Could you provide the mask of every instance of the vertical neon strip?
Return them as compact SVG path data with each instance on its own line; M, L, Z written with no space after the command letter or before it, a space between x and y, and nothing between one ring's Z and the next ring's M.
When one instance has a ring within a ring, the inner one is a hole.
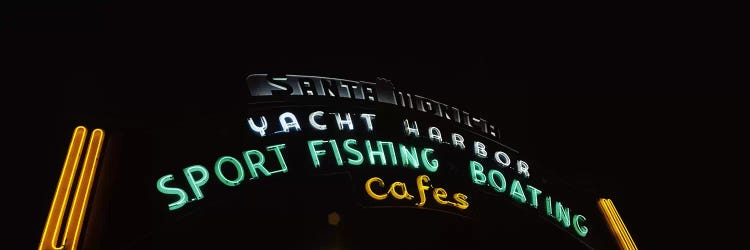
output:
M618 211L616 210L614 205L611 199L607 199L606 201L609 206L611 211L612 211L612 214L617 221L621 231L622 231L624 236L625 236L626 240L629 244L630 245L632 245L632 249L637 249L633 240L630 234L620 216Z
M610 231L615 238L618 245L620 249L628 249L625 242L621 240L621 233L615 222L613 221L613 217L609 209L608 204L602 200L598 203L600 209L604 215L605 219L610 230Z
M77 185L71 208L68 215L68 219L64 233L62 245L58 246L57 243L59 237L62 222L67 206L71 188L75 178L87 130L82 126L77 126L74 131L63 168L43 232L39 247L40 250L55 249L76 249L78 240L80 233L91 188L104 136L104 132L100 129L95 129L92 134L84 161L83 169Z
M600 211L602 212L613 235L617 240L618 246L623 250L637 250L637 246L636 246L625 225L619 215L611 200L602 198L603 199L599 199L598 204Z
M103 130L99 129L92 130L92 132L85 158L84 159L83 167L77 186L72 206L67 223L64 236L64 246L70 246L70 249L77 249L77 245L89 198L90 191L92 187L101 148L104 136Z
M634 244L630 238L629 235L622 222L618 217L617 211L611 202L612 201L608 199L604 201L607 207L610 215L613 220L614 221L617 228L620 233L620 236L626 247L626 249L636 249Z
M40 244L39 249L61 249L62 247L56 246L62 220L73 181L83 145L84 138L86 135L86 127L79 126L75 128L64 164L62 172L59 180L45 226Z

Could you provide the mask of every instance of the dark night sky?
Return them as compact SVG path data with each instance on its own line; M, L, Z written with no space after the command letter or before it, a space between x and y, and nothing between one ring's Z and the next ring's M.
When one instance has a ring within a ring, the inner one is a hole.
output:
M247 74L275 72L318 75L373 82L375 77L390 78L396 85L444 102L463 106L499 124L509 143L572 183L610 194L641 249L656 249L673 244L683 244L684 237L697 236L708 241L716 235L702 230L703 223L714 220L709 211L734 206L719 198L729 192L731 169L744 167L736 155L743 153L741 136L745 127L741 121L746 115L748 94L733 87L708 67L699 66L700 52L688 52L657 32L605 33L594 37L586 30L564 32L559 31L518 39L493 36L491 20L482 20L484 25L442 22L428 28L417 25L400 28L398 34L375 29L358 38L338 32L317 30L314 24L271 24L268 18L257 16L231 26L191 19L184 21L148 12L135 19L129 9L115 4L94 8L78 6L21 7L15 12L6 13L7 30L13 45L5 47L11 53L11 79L5 83L6 93L22 93L7 106L22 124L12 136L21 138L20 148L33 149L29 159L15 169L23 176L34 174L41 179L23 194L13 193L24 212L18 234L24 249L36 248L73 123L86 123L79 118L92 114L134 126L158 116L185 116L193 112L204 113L237 102L245 90L243 79ZM88 108L80 98L106 92L89 100L98 105ZM443 25L451 26L451 32L443 30ZM31 132L33 140L23 139ZM208 20L219 15L204 15ZM181 19L192 15L177 14Z

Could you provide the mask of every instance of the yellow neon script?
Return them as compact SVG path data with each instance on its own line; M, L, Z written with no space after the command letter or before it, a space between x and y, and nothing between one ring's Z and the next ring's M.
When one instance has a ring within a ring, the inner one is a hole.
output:
M376 200L385 200L390 196L396 199L400 200L404 199L411 200L415 198L413 195L409 194L406 184L402 182L393 182L386 191L385 188L385 183L380 177L372 177L365 182L365 191L370 197ZM446 200L449 196L448 192L443 188L433 188L431 198L437 203L441 205L452 206L462 210L467 209L469 205L467 196L461 193L455 193L452 197L454 201ZM425 192L433 186L429 185L430 178L426 175L421 175L416 178L417 191L419 195L419 201L415 206L422 207L426 204L428 193ZM373 189L373 183L377 183L380 191L376 193Z

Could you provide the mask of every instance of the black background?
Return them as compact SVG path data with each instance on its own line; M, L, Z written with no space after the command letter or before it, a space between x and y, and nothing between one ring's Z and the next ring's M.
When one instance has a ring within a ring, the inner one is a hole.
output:
M283 18L258 9L222 14L196 8L189 12L176 8L141 8L120 3L82 4L62 5L24 5L6 9L3 18L7 57L4 104L11 126L9 152L20 161L10 168L12 207L20 210L13 239L24 249L37 247L73 124L87 124L86 117L106 117L124 127L143 127L150 121L173 118L187 120L196 113L210 116L215 109L241 103L246 94L244 78L247 74L271 72L318 75L373 82L376 76L390 79L397 86L449 104L465 107L499 126L507 143L567 181L610 195L636 241L643 250L690 243L690 239L723 244L718 230L704 224L719 221L714 211L739 215L733 200L723 198L734 194L737 183L728 178L744 167L741 160L747 94L723 73L732 67L717 66L722 62L709 56L705 45L690 39L674 26L635 23L598 18L538 23L525 19L509 22L487 16L436 20L404 17L408 23L382 13L376 15L301 13L280 12ZM344 25L349 20L365 21Z

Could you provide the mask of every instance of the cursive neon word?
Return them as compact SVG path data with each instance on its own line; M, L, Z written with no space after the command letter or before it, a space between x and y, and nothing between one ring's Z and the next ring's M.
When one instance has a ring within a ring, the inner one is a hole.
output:
M385 187L385 183L380 177L372 177L365 182L365 192L372 198L376 200L386 200L389 196L399 200L405 199L407 200L411 200L415 198L413 195L409 194L406 184L402 182L393 182L387 190L383 190ZM443 188L433 188L431 198L440 205L452 206L462 210L469 208L468 197L461 193L455 193L452 197L454 201L446 200L449 196L448 192ZM416 178L417 191L419 195L419 202L414 205L422 208L428 200L426 191L430 189L433 185L429 185L430 178L426 175L421 175ZM377 183L380 189L377 193L373 189L373 183Z

